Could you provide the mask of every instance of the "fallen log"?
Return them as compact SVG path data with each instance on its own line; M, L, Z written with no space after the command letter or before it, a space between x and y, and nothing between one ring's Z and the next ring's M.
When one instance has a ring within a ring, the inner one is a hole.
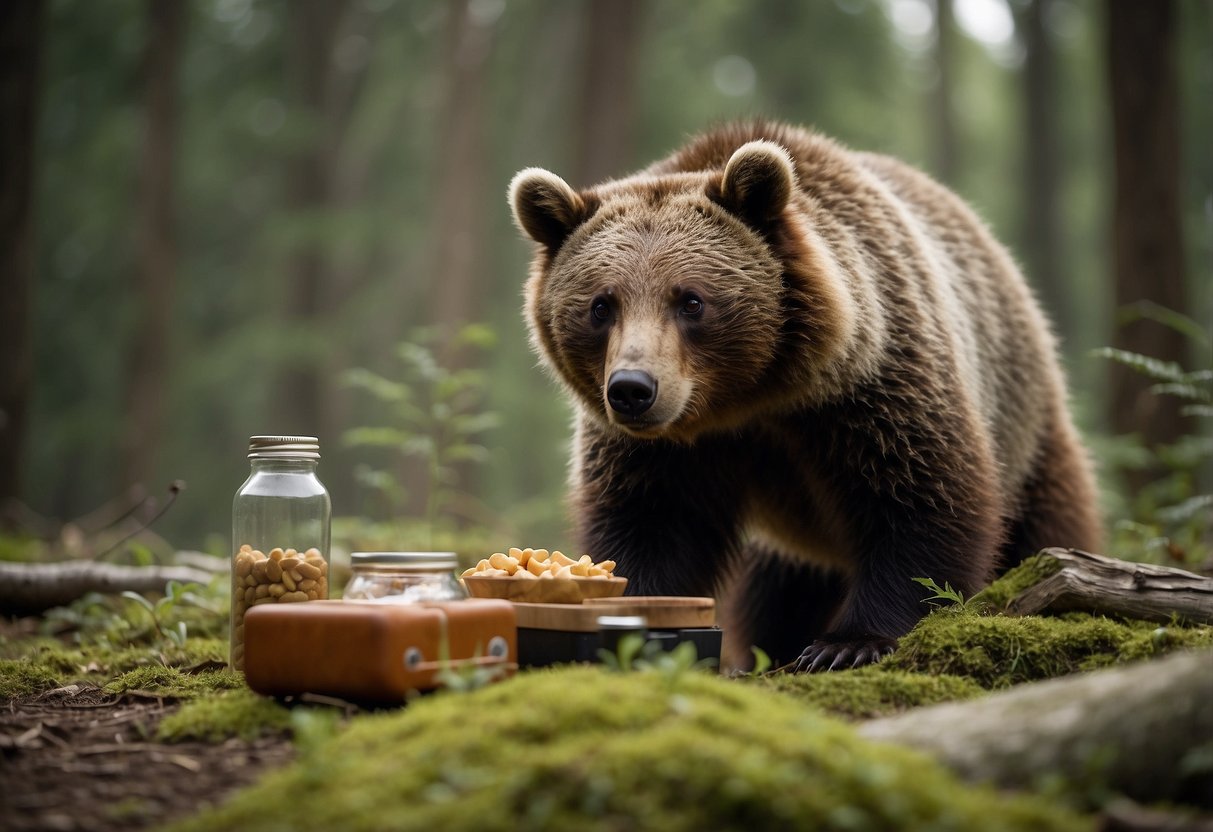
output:
M208 584L214 573L188 566L125 566L93 561L69 561L65 562L35 564L21 563L0 563L0 615L34 615L53 607L65 605L91 592L116 593L127 590L138 592L162 592L169 581Z
M189 550L177 550L172 556L173 564L187 566L212 574L219 573L228 573L231 566L230 560L201 552Z
M1016 615L1078 611L1163 622L1176 618L1185 623L1213 623L1213 580L1181 569L1120 560L1075 549L1051 548L1039 552L1037 571L1051 573L1023 591L1009 602L1005 612Z
M1213 771L1195 764L1200 748L1213 741L1213 650L1178 654L1129 666L1024 685L977 700L921 708L896 716L874 720L857 727L867 739L915 747L932 755L966 779L1018 790L1038 785L1043 774L1058 775L1075 784L1095 778L1112 789L1140 801L1179 799L1213 807Z

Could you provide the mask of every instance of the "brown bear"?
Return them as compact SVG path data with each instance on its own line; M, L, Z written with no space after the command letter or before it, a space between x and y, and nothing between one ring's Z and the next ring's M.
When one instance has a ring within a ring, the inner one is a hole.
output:
M971 594L1002 568L1047 545L1098 548L1101 534L1092 469L1068 413L1065 384L1048 323L1010 255L957 195L892 158L852 151L814 132L778 123L746 123L712 130L639 173L578 191L542 168L523 169L510 184L510 199L517 225L537 243L525 301L534 348L575 400L577 416L571 472L571 502L582 542L595 559L614 559L632 594L707 595L725 590L726 655L743 667L751 644L808 672L877 662L928 611L919 577Z

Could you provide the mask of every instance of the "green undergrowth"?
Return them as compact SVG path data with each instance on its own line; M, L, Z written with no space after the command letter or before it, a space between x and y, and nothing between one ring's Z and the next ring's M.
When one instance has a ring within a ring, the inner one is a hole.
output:
M1056 559L1038 555L1028 558L987 588L959 604L936 608L900 641L898 649L876 667L878 671L962 677L986 689L1002 689L1018 684L1154 657L1179 649L1194 649L1213 646L1213 626L1156 623L1077 613L1057 615L1010 616L1002 613L1013 598L1062 567Z
M231 687L240 677L218 670L216 666L226 661L227 639L192 638L180 646L173 645L160 649L144 646L115 649L95 646L86 648L65 646L49 639L36 639L25 642L10 642L4 645L5 658L0 658L0 700L30 696L76 682L85 682L104 687L111 692L138 689L178 696L195 695L205 690Z
M300 750L300 759L285 769L273 772L223 806L174 826L175 831L323 829L370 830L658 829L663 830L815 828L832 829L1074 830L1089 828L1086 821L1041 798L1009 797L988 789L963 785L937 764L916 752L864 742L848 727L779 692L703 674L609 673L588 666L529 672L471 693L427 696L400 712L357 717L344 732Z
M833 715L849 719L864 719L887 715L920 706L973 698L985 692L975 681L951 675L930 675L889 669L883 663L858 669L830 673L800 674L780 673L757 677L745 677L760 686L776 690Z
M193 740L220 742L235 736L250 742L262 735L286 732L291 726L291 711L269 698L257 695L246 688L241 687L185 702L178 710L167 716L159 723L156 738L161 741L174 742Z
M1142 621L1121 621L1076 612L1059 616L1029 616L983 615L957 606L935 610L901 641L898 650L878 665L884 670L962 676L988 689L999 689L1018 684L1155 657L1179 649L1193 649L1213 646L1213 626L1160 625Z
M1120 620L1080 613L1053 616L1009 616L1000 613L1024 589L1056 572L1061 566L1054 558L1032 557L979 593L961 603L936 608L900 641L898 650L879 664L855 670L818 674L772 674L751 680L781 691L832 714L850 719L872 718L920 706L975 697L983 691L1154 657L1179 649L1213 648L1213 627Z

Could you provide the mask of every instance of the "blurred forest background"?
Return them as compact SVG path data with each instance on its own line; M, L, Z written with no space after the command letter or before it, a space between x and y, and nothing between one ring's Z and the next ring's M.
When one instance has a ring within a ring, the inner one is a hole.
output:
M0 235L0 479L7 558L34 541L68 557L94 554L124 526L160 516L141 545L227 552L231 496L247 474L246 437L264 432L316 434L344 545L406 548L570 546L562 497L571 416L557 387L537 369L520 311L529 247L511 225L504 190L520 167L546 166L577 186L625 173L673 150L689 135L725 118L764 116L812 125L854 147L889 153L921 166L968 198L1022 263L1060 332L1080 422L1098 455L1120 541L1131 537L1182 560L1181 526L1208 536L1209 393L1213 346L1213 4L1203 0L341 0L6 0L3 11L0 101L3 183ZM1152 381L1092 351L1110 345L1179 365L1146 366Z

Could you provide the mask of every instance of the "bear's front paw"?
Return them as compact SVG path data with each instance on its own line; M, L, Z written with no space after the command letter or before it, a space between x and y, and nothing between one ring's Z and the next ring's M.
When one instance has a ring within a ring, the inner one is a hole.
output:
M893 639L871 636L852 639L835 640L827 638L815 641L803 651L793 668L794 672L821 672L857 668L880 660L896 648L897 642Z

